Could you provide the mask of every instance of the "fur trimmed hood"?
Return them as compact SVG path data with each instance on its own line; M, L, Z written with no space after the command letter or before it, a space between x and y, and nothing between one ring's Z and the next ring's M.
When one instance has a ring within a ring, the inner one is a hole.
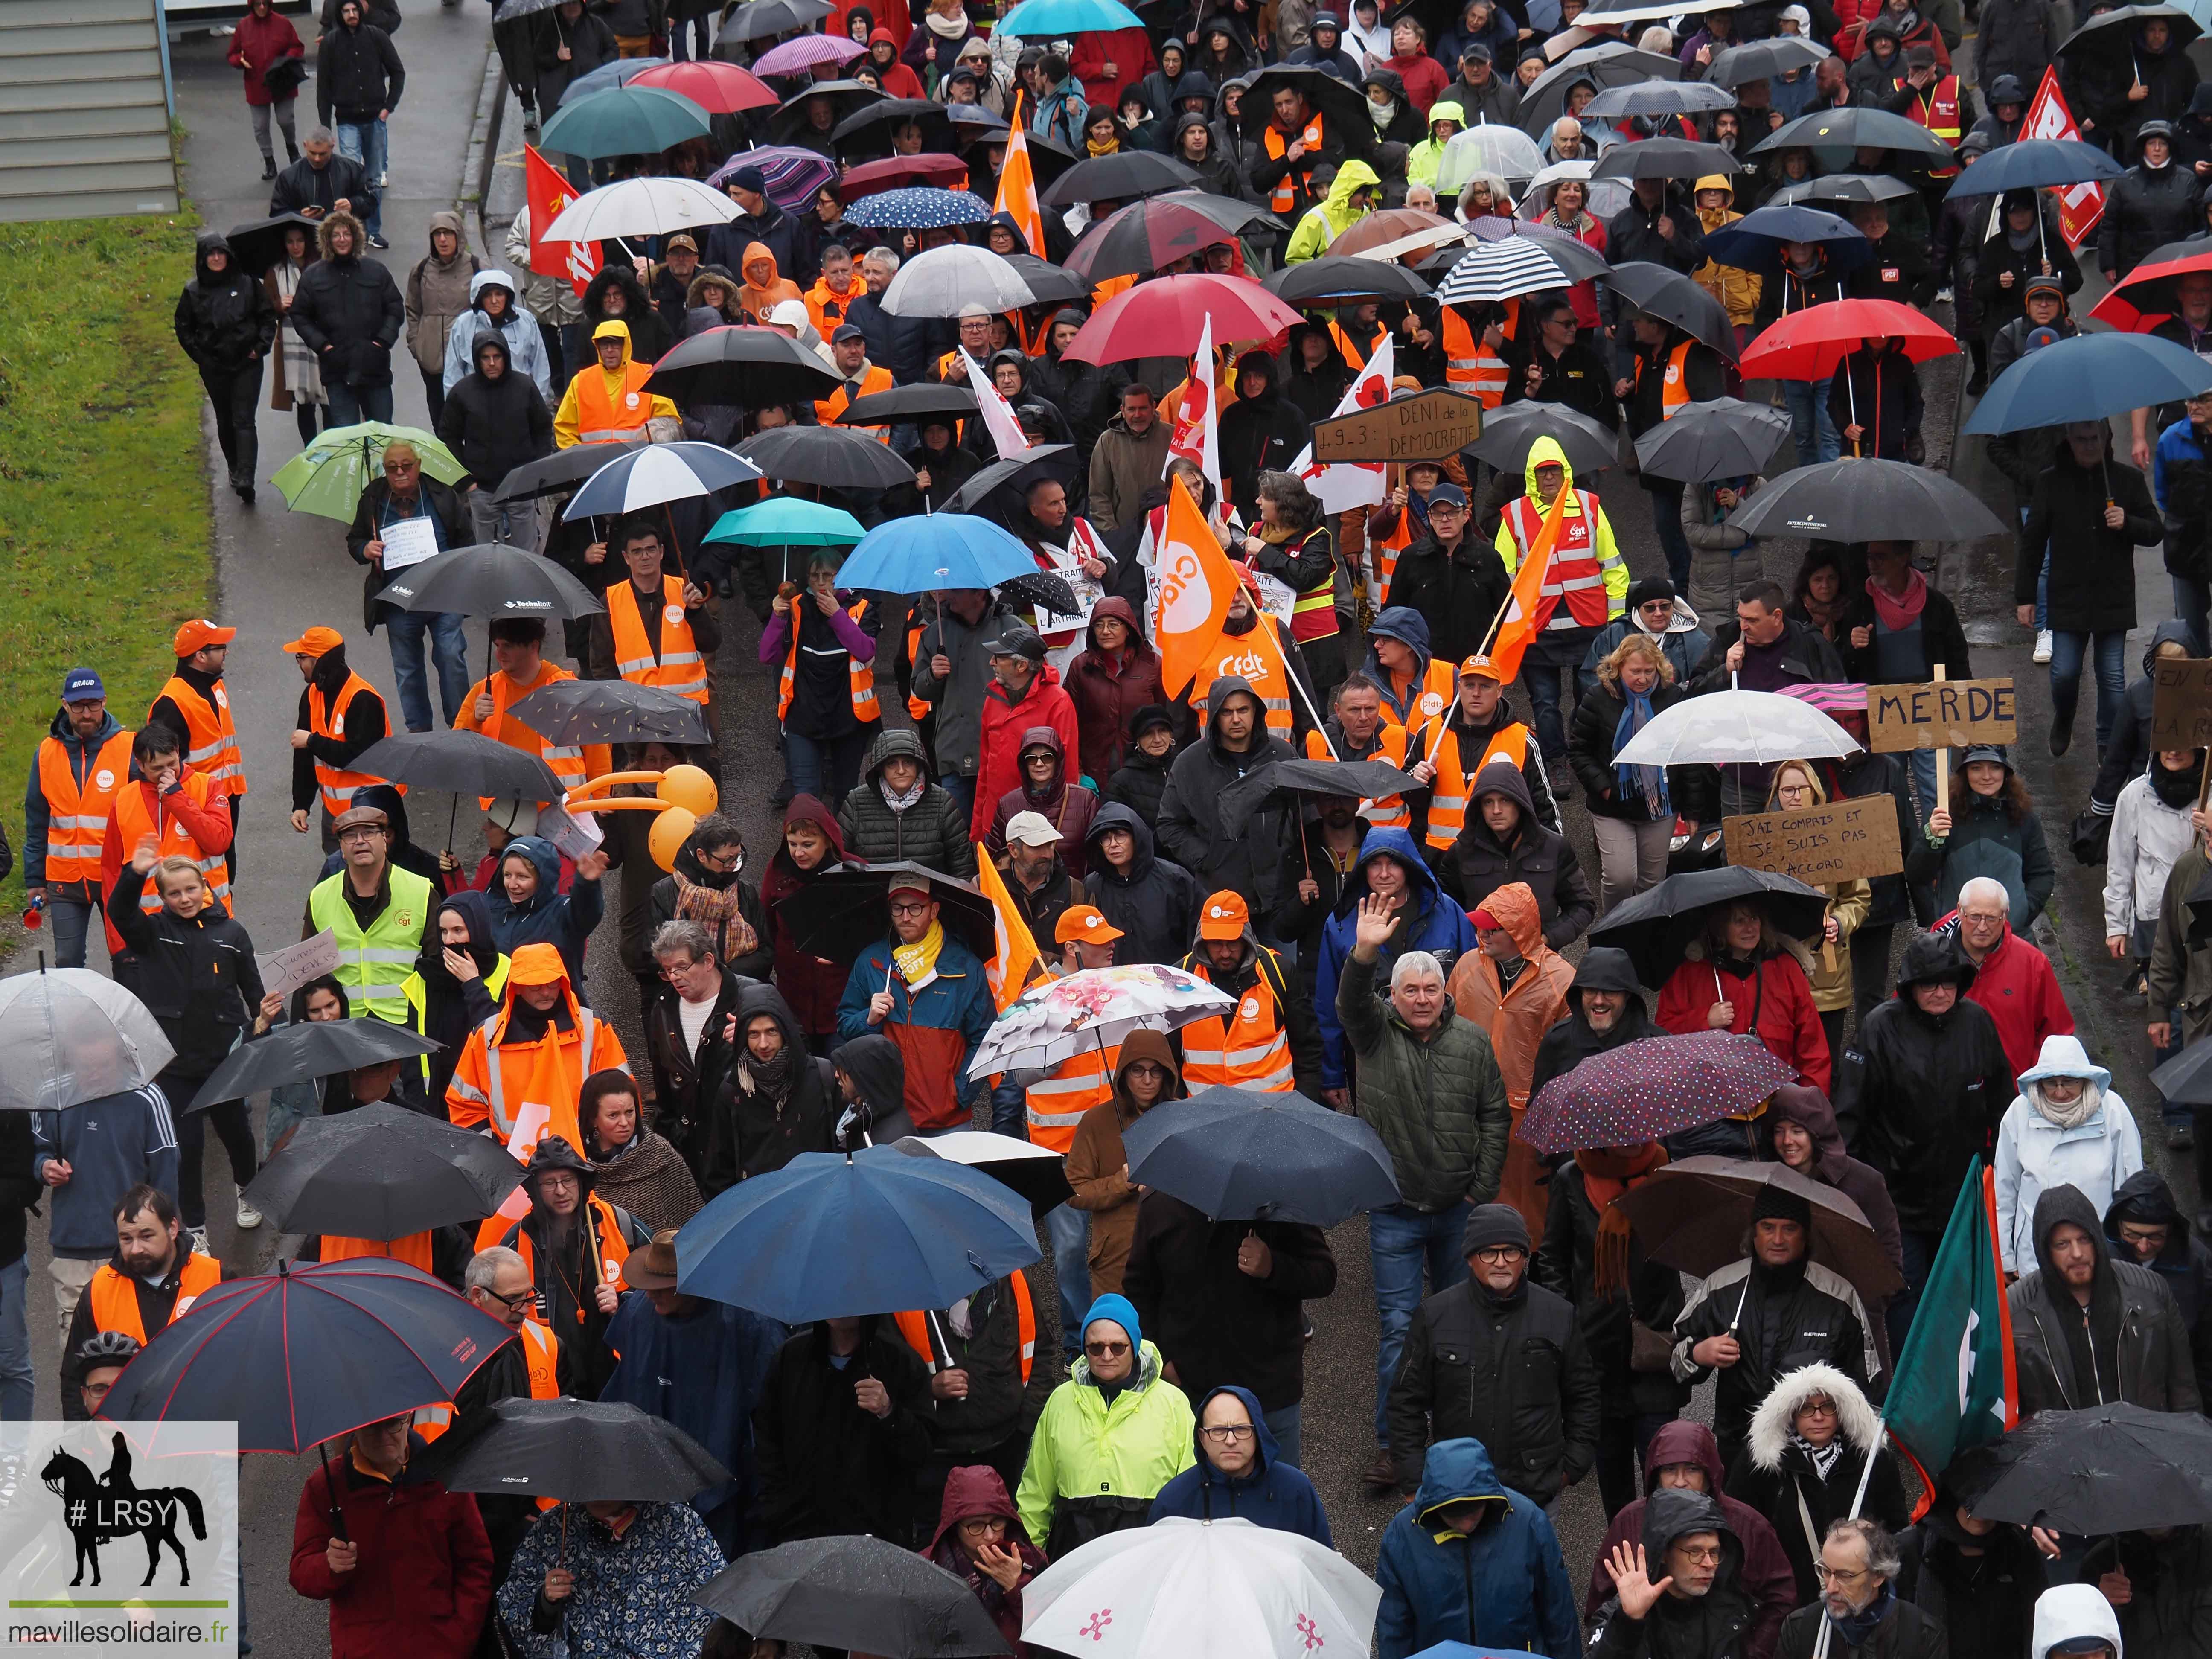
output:
M1859 1386L1840 1370L1822 1364L1796 1369L1780 1379L1753 1413L1747 1439L1755 1467L1769 1472L1779 1471L1784 1455L1792 1443L1792 1425L1796 1409L1814 1395L1826 1395L1838 1407L1841 1437L1849 1448L1866 1453L1876 1446L1881 1430L1881 1419Z

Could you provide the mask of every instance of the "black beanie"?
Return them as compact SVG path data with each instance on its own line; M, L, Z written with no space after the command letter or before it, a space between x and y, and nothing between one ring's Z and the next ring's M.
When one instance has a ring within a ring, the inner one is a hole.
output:
M1778 1218L1794 1221L1809 1235L1812 1224L1812 1207L1808 1199L1776 1183L1769 1182L1761 1185L1755 1198L1752 1215L1753 1225L1765 1218Z
M1494 1202L1474 1207L1469 1213L1463 1233L1462 1255L1468 1258L1482 1249L1505 1245L1516 1246L1525 1254L1530 1251L1530 1240L1526 1224L1517 1209L1510 1205Z
M1662 575L1643 579L1632 585L1626 596L1628 608L1634 611L1648 601L1661 599L1674 600L1677 596L1671 580Z

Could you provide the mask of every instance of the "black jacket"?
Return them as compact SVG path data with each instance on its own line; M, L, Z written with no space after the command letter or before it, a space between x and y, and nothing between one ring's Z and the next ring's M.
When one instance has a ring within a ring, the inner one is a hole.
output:
M1501 1300L1473 1279L1425 1298L1407 1329L1387 1406L1389 1448L1404 1494L1417 1490L1426 1447L1438 1441L1469 1436L1482 1442L1503 1481L1538 1504L1548 1504L1571 1481L1578 1480L1595 1462L1601 1410L1601 1385L1571 1304L1563 1297L1524 1279L1513 1295Z
M139 962L132 988L161 1026L177 1054L164 1074L199 1080L211 1073L233 1048L240 1028L252 1022L263 997L262 984L251 939L243 926L214 903L187 921L161 908L149 913L139 908L142 892L149 878L126 863L107 899L105 913ZM190 1096L171 1101L173 1111L180 1115L189 1104Z
M1863 590L1850 597L1838 626L1838 639L1833 647L1841 657L1847 678L1864 684L1898 684L1932 679L1934 666L1942 665L1949 679L1971 678L1969 645L1953 599L1929 580L1920 619L1920 661L1911 674L1897 675L1882 671L1879 634L1873 635L1865 648L1851 645L1852 631L1860 627L1876 629L1878 617L1873 598Z
M373 634L380 620L378 595L388 580L380 563L371 563L362 552L370 541L380 539L381 514L391 496L389 480L377 476L362 492L347 535L348 552L364 569L363 616L367 628ZM422 499L441 521L448 549L471 544L472 538L459 492L425 473L419 474L418 487Z
M1026 1443L1054 1384L1049 1367L1032 1364L1028 1382L1024 1380L1019 1317L1012 1275L969 1297L969 1336L958 1335L944 1310L939 1310L930 1336L937 1360L967 1374L969 1389L963 1397L933 1401L934 1449L956 1465L988 1461L984 1455L1016 1437Z
M1917 368L1900 349L1870 353L1863 349L1848 354L1831 380L1828 410L1839 434L1855 423L1863 428L1854 453L1863 457L1912 462L1922 441L1923 398Z
M27 1214L36 1206L46 1188L31 1174L33 1148L29 1115L18 1112L0 1113L0 1267L9 1267L22 1258L26 1249Z
M1795 620L1785 620L1783 643L1783 668L1807 682L1833 683L1849 678L1836 647L1822 634ZM1741 624L1733 617L1715 629L1711 647L1689 688L1694 696L1729 688L1731 676L1726 662L1729 652L1741 636Z
M808 240L799 221L768 200L764 216L741 213L729 222L713 228L702 254L704 265L719 264L742 279L744 258L750 244L760 241L774 253L780 276L805 289L816 276Z
M694 1053L684 1042L678 998L672 993L650 998L644 1011L645 1036L657 1097L653 1127L672 1144L694 1171L702 1169L708 1142L708 1125L713 1104L720 1099L727 1070L743 1043L742 1035L734 1042L724 1036L726 1021L746 991L763 988L760 979L743 976L717 959L722 969L721 986Z
M644 287L627 260L608 262L591 281L581 297L581 328L586 338L601 321L621 321L629 332L633 360L640 363L653 364L674 343L673 335L648 301ZM608 312L605 303L609 290L620 288L624 296L624 309L617 314Z
M1229 497L1250 523L1257 521L1256 483L1261 471L1287 469L1310 441L1310 427L1304 416L1281 393L1281 370L1273 356L1256 348L1238 357L1236 372L1240 387L1245 366L1256 361L1267 366L1269 388L1257 398L1237 398L1219 416L1218 441L1222 474Z
M1530 1097L1532 1100L1551 1079L1571 1072L1583 1060L1631 1042L1666 1034L1652 1018L1626 951L1601 945L1588 951L1565 998L1571 1013L1547 1032L1539 1045L1531 1073ZM1603 1034L1594 1030L1582 1013L1582 989L1620 989L1628 993L1628 1002L1613 1026Z
M2119 1241L2119 1220L2166 1226L2168 1237L2163 1251L2148 1265L2165 1284L2191 1336L2193 1363L2201 1398L2212 1399L2212 1249L2192 1232L2191 1221L2179 1208L2164 1178L2152 1170L2139 1170L2119 1187L2106 1217L2106 1232L2115 1261L2133 1263L2134 1250Z
M709 1199L740 1181L781 1169L802 1152L829 1152L842 1101L830 1061L810 1054L804 1032L780 990L756 983L741 993L736 1006L737 1036L708 1117L706 1146L699 1173L702 1194ZM772 1015L783 1030L785 1051L796 1072L780 1107L765 1093L747 1086L752 1064L745 1051L745 1032L757 1014Z
M1110 802L1098 809L1085 837L1088 870L1083 885L1085 896L1124 936L1114 942L1115 964L1176 963L1187 953L1206 888L1182 864L1158 855L1152 830L1127 806ZM1130 830L1136 846L1127 872L1115 871L1097 845L1105 830L1117 827Z
M352 124L374 120L380 112L397 109L405 82L405 71L387 33L367 22L349 28L342 23L323 33L319 45L316 94L318 114L325 126L337 122Z
M1996 1129L2014 1091L2014 1073L1992 1018L1964 994L1973 969L1954 942L1923 935L1906 947L1896 993L1868 1015L1836 1063L1833 1104L1849 1152L1884 1176L1903 1231L1940 1235L1947 1226L1968 1164L1975 1155L1990 1156ZM1950 1011L1939 1016L1923 1012L1910 992L1913 981L1961 974L1961 994Z
M2142 653L2143 676L2128 684L2119 714L2104 751L2092 793L2092 805L2100 814L2110 815L2122 787L2147 769L2151 758L2150 737L2154 687L2149 675L2159 646L2171 640L2185 645L2185 654L2194 654L2189 647L2188 624L2175 617L2158 623Z
M1217 1386L1248 1388L1270 1412L1298 1403L1304 1393L1304 1301L1324 1299L1335 1290L1338 1269L1326 1237L1318 1227L1268 1221L1210 1221L1203 1212L1164 1192L1152 1191L1140 1200L1121 1289L1187 1395L1201 1401ZM1270 1272L1262 1279L1246 1274L1237 1265L1242 1241L1248 1234L1258 1237L1271 1253Z
M179 344L194 364L208 373L232 373L243 367L249 359L266 356L275 338L276 319L258 279L243 271L222 236L203 232L197 243L195 277L180 290L173 323ZM230 258L226 270L218 275L208 270L208 255L220 252Z
M1671 182L1667 187L1661 209L1652 212L1634 198L1607 222L1607 258L1616 265L1626 260L1656 264L1687 275L1705 262L1705 234L1691 192ZM1671 221L1672 237L1662 237L1657 226L1662 217Z
M2019 503L2026 505L2041 473L2048 469L2063 441L2063 428L2055 426L2027 428L1991 436L1987 446L1990 459L2013 483ZM2033 329L2024 315L2000 328L1990 337L1988 353L1988 377L1993 381L2026 353L2027 340ZM2063 313L2051 326L2060 337L2069 337L2081 331L2069 315Z
M1314 985L1323 930L1357 872L1356 854L1352 875L1340 874L1330 859L1322 826L1317 820L1303 825L1300 840L1286 858L1272 927L1275 936L1296 945L1296 973L1310 996ZM1310 872L1319 892L1310 904L1300 896L1300 885ZM1364 841L1367 827L1365 820L1357 820L1358 841ZM1331 721L1331 733L1342 752L1342 736Z
M1754 326L1761 331L1783 316L1846 297L1844 277L1831 271L1824 252L1811 276L1801 276L1786 268L1763 280L1759 303L1754 315Z
M908 385L923 379L940 337L936 319L894 315L883 308L879 296L865 293L853 299L847 310L849 322L863 330L869 361L890 369L898 385Z
M1475 653L1490 635L1492 626L1510 589L1510 579L1494 546L1479 536L1471 525L1464 528L1459 545L1447 553L1431 532L1418 538L1400 554L1382 605L1407 606L1417 611L1427 623L1433 658L1456 664Z
M1657 346L1635 345L1627 367L1632 386L1626 401L1631 437L1639 437L1664 420L1664 376L1668 356L1689 337L1676 330ZM1685 359L1683 378L1692 401L1711 401L1727 395L1726 368L1717 352L1700 343L1693 343Z
M1898 1595L1925 1613L1946 1636L1950 1659L2017 1659L2030 1642L2033 1604L2045 1586L2045 1565L2023 1528L2006 1524L1984 1538L1972 1538L1941 1505L1898 1536L1902 1566L1895 1582Z
M869 745L860 784L847 794L837 813L847 855L870 863L906 860L970 880L975 873L974 843L968 838L969 817L949 793L930 779L927 757L918 735L908 729L884 729ZM924 788L921 799L904 811L893 811L879 788L882 769L890 759L902 755L916 761L923 768Z
M2131 1597L2117 1610L2121 1642L2133 1659L2202 1659L2212 1644L2212 1536L2203 1524L2179 1527L2163 1540L2142 1531L2094 1540L2082 1559L2081 1583L2095 1585L2104 1573L2118 1567L2128 1577Z
M352 674L343 644L316 658L313 673L302 689L296 704L295 729L310 732L307 746L292 751L291 804L294 810L308 811L315 805L320 787L316 771L316 763L340 770L352 770L358 754L389 734L388 712L382 696L371 690L348 705L342 735L324 736L313 732L310 694L319 692L326 708L331 708ZM398 809L391 820L394 850L406 842L404 799L388 786L362 786L381 790L374 799L376 805ZM465 1041L465 1028L456 1035ZM436 1097L442 1099L442 1085Z
M1540 330L1534 330L1526 344L1509 348L1507 383L1504 401L1506 405L1524 400L1561 404L1585 415L1610 428L1618 423L1620 407L1612 390L1612 376L1594 349L1578 341L1554 357L1541 343ZM1527 374L1532 363L1539 369L1541 377L1535 392L1528 393Z
M2033 604L2046 550L2050 557L2049 615L2069 629L2083 631L2130 630L2137 623L2133 549L2161 540L2165 526L2142 472L2110 455L2106 454L2100 466L2085 469L2075 461L2070 443L2058 445L2050 468L2040 475L2029 501L2027 522L2019 538L2014 595L2015 605ZM2107 501L2117 504L2125 516L2121 529L2107 529L2105 514Z
M404 325L404 307L399 288L386 267L374 260L356 256L335 257L326 251L323 258L310 265L301 277L289 319L305 344L318 356L325 381L358 387L388 386L392 382L392 354Z
M1748 1257L1701 1280L1674 1327L1673 1375L1692 1388L1717 1374L1712 1423L1721 1454L1731 1462L1746 1439L1753 1413L1782 1377L1805 1364L1831 1364L1863 1388L1875 1359L1856 1295L1839 1276L1811 1260L1771 1270ZM1737 1364L1714 1370L1692 1358L1697 1344L1723 1333L1735 1334L1742 1352Z
M1989 228L1986 218L1970 222L1966 234L1960 238L1960 256L1976 259L1972 295L1980 313L1980 329L1987 339L2009 323L2023 316L2027 279L2040 273L2047 262L2068 295L2078 292L2081 278L2079 261L2069 257L2054 210L2045 210L2042 237L2022 250L2013 249L2002 224L1993 237L1980 240L1978 234ZM1954 218L1948 203L1938 234ZM1978 204L1988 210L1988 198L1967 198L1970 204ZM2001 280L2008 270L2014 278L2009 286Z
M273 217L313 207L331 210L341 200L350 202L356 216L367 212L378 196L362 164L333 151L324 168L317 169L305 155L283 168L271 187L270 215Z
M1208 724L1200 737L1175 758L1160 807L1158 831L1162 848L1201 884L1200 895L1226 888L1240 892L1256 912L1273 908L1295 823L1294 813L1273 805L1254 812L1236 837L1223 835L1216 804L1224 788L1261 766L1296 757L1289 744L1262 724L1255 724L1252 745L1240 755L1220 748L1212 716L1233 692L1255 696L1249 683L1239 676L1224 674L1214 678L1207 692ZM1188 949L1189 933L1185 930L1173 954L1159 959L1174 962ZM1103 811L1090 833L1095 839Z
M771 1365L753 1416L760 1531L771 1544L863 1531L904 1544L911 1524L908 1495L933 1443L933 1413L926 1366L894 1328L881 1321L866 1330L861 1346L842 1370L831 1364L827 1324L817 1324L790 1338ZM891 1399L889 1416L881 1419L859 1408L854 1387L865 1376L881 1382Z
M1601 1298L1595 1286L1595 1270L1599 1212L1591 1201L1582 1170L1571 1160L1552 1173L1545 1232L1530 1271L1540 1285L1573 1303L1583 1341L1597 1374L1605 1417L1620 1419L1643 1413L1677 1414L1688 1401L1691 1391L1668 1373L1632 1370L1632 1323L1661 1332L1670 1331L1685 1303L1680 1275L1675 1269L1650 1260L1632 1231L1628 1245L1626 1287L1623 1292Z
M1558 951L1581 936L1595 917L1595 901L1571 844L1560 832L1543 826L1520 769L1503 766L1485 769L1478 781L1480 791L1468 804L1464 825L1455 843L1434 860L1439 884L1452 900L1471 914L1497 888L1516 881L1528 884L1537 902L1547 945ZM1483 817L1480 804L1483 794L1503 794L1520 809L1520 823L1511 844L1501 842Z
M1132 747L1125 761L1106 781L1103 800L1127 806L1148 826L1156 827L1176 751L1157 758Z
M1863 752L1833 767L1830 800L1890 795L1896 815L1900 846L1909 863L1923 842L1922 823L1912 798L1908 772L1901 755ZM1871 878L1872 905L1863 927L1897 924L1914 918L1910 890L1901 872Z
M1627 704L1618 686L1600 682L1585 692L1570 716L1567 755L1592 815L1643 822L1650 816L1642 794L1620 795L1620 780L1613 761L1616 736ZM1718 816L1717 804L1710 799L1712 769L1689 765L1667 769L1668 799L1672 814L1697 823ZM1655 685L1650 698L1655 715L1684 700L1688 694L1680 685Z
M2098 266L2109 280L2117 273L2125 275L2158 246L2203 230L2204 222L2197 203L2201 185L2192 169L2173 161L2157 170L2139 163L2107 186L2106 208L2097 233Z
M1777 1468L1761 1468L1754 1456L1755 1439L1738 1450L1726 1480L1727 1495L1757 1510L1771 1524L1796 1574L1800 1603L1814 1601L1820 1592L1814 1571L1816 1559L1798 1509L1802 1501L1815 1535L1824 1538L1832 1522L1857 1513L1875 1520L1893 1531L1903 1527L1910 1515L1894 1451L1885 1446L1875 1452L1873 1473L1866 1474L1868 1453L1860 1446L1846 1444L1823 1477L1807 1452L1794 1443L1783 1447ZM1863 1507L1853 1509L1863 1476L1868 1481Z
M1850 297L1888 300L1917 307L1923 306L1933 298L1938 279L1929 253L1926 239L1916 240L1894 225L1873 246L1872 258L1846 276L1844 285Z
M1863 1645L1853 1649L1832 1635L1828 1650L1831 1659L1949 1659L1942 1626L1917 1607L1899 1600ZM1784 1620L1774 1659L1813 1659L1826 1613L1823 1603L1818 1602L1796 1610Z
M1640 1542L1649 1561L1661 1561L1674 1540L1691 1533L1710 1532L1720 1538L1723 1558L1709 1591L1702 1598L1664 1595L1644 1619L1632 1619L1622 1613L1617 1596L1608 1598L1597 1613L1588 1650L1592 1659L1741 1659L1759 1608L1741 1584L1744 1550L1717 1497L1686 1489L1659 1488L1646 1501Z
M511 363L496 380L483 373L488 356L509 356L503 339L494 331L478 335L473 349L477 371L460 379L447 393L436 430L480 489L495 490L508 472L526 462L550 454L555 447L552 416L531 376L514 372Z

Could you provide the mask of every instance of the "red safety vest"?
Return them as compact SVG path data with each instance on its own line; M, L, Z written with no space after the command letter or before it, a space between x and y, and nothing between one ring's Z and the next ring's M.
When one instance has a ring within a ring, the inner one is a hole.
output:
M1538 629L1601 628L1607 623L1610 602L1593 541L1598 498L1589 491L1574 491L1579 510L1565 516L1546 580L1540 589L1535 619ZM1531 496L1523 495L1509 504L1503 513L1523 559L1541 533L1546 513Z
M1962 136L1959 76L1953 73L1941 77L1929 92L1914 94L1905 113L1911 119L1955 148ZM1928 170L1931 178L1955 177L1961 169L1954 166Z

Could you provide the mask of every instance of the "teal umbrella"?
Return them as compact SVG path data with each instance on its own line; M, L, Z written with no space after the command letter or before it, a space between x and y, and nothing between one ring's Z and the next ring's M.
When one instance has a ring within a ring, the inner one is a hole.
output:
M706 111L689 98L661 88L624 86L596 94L562 108L544 124L539 143L548 153L563 153L594 159L628 155L655 154L690 138L708 137L710 125Z
M415 447L427 475L449 485L461 483L468 475L458 459L430 432L410 427L368 422L325 431L277 471L270 480L291 508L350 524L364 488L381 473L384 451L391 443L404 441Z
M848 513L824 504L791 497L775 497L740 510L724 514L706 537L705 541L763 546L845 546L859 542L866 533L860 521Z
M1006 15L998 27L1012 35L1050 39L1068 38L1096 31L1109 31L1145 27L1143 19L1116 0L1027 0Z

